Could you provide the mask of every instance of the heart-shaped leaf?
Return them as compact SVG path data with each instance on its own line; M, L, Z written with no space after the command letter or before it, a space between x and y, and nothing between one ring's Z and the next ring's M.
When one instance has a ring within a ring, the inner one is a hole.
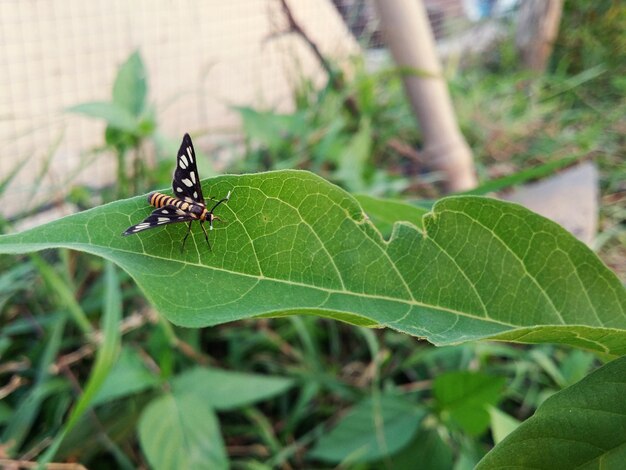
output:
M483 373L466 371L456 371L437 376L434 381L433 388L433 393L442 418L453 421L467 433L471 435L480 435L488 428L490 420L488 410L489 405L495 405L501 398L501 391L506 380L502 377L493 377Z
M93 253L114 261L132 275L150 301L172 322L189 327L201 327L251 317L310 313L370 326L384 326L428 339L438 345L486 338L526 342L559 342L616 355L626 354L626 289L589 249L556 224L517 205L475 196L452 197L440 200L423 220L423 232L409 221L397 223L389 241L385 241L351 195L309 172L289 170L249 175L224 176L204 181L203 194L222 198L232 190L231 200L217 209L216 230L211 232L212 250L208 249L198 226L181 254L180 247L187 226L179 223L125 237L120 236L127 227L142 220L151 211L144 196L105 205L20 233L0 237L0 253L20 253L54 247L66 247Z
M133 133L137 132L139 121L125 108L113 102L90 102L74 106L68 109L68 111L82 114L87 116L104 120L109 125L114 128Z
M139 116L145 107L145 100L147 92L147 86L145 66L139 52L135 51L130 56L120 67L113 86L113 102L117 105L127 110L134 116Z
M326 434L322 436L308 455L310 458L335 463L351 463L377 460L395 454L409 443L419 427L422 420L426 414L425 410L399 396L383 395L374 399L368 398L359 403L354 407Z
M260 401L267 399L284 392L293 385L293 380L283 377L246 373L210 368L195 367L173 379L173 390L178 391L194 392L199 395L207 405L219 411L236 409Z
M226 452L215 413L196 393L183 393L167 394L153 401L143 410L139 425L139 437L142 448L152 468L158 470L181 469L199 469L216 470L229 468Z

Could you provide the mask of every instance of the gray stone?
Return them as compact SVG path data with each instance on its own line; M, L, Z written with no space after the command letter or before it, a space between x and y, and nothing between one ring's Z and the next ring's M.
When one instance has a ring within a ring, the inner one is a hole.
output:
M516 189L512 192L502 196L502 199L518 203L537 213L557 222L590 247L596 234L598 219L598 171L593 163L587 162L566 170L550 178L537 183L533 183Z

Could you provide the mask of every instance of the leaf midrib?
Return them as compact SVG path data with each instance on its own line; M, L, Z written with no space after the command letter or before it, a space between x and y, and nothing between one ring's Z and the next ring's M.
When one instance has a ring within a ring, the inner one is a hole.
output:
M517 325L496 320L492 318L487 318L481 317L446 307L433 304L429 304L415 300L414 298L408 299L397 298L379 295L354 292L352 291L335 289L282 279L269 277L224 269L219 267L206 265L197 263L164 257L148 253L139 253L132 251L119 248L114 249L98 246L107 252L116 251L129 254L145 256L156 260L177 263L181 264L183 269L186 266L191 266L203 269L207 269L246 277L260 281L268 281L312 289L316 289L329 294L339 294L402 303L412 306L429 308L477 320L501 325L515 329L525 327L522 325ZM71 248L73 245L69 244L64 246ZM89 247L93 247L95 245L84 244ZM83 244L79 243L74 245L83 246Z

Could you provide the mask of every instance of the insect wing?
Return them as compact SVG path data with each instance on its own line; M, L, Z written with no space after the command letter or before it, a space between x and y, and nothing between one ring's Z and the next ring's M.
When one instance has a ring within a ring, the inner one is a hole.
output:
M185 134L180 147L177 158L177 162L172 184L175 197L182 199L188 202L197 202L204 205L204 200L197 170L196 157L192 142L189 134Z
M144 220L140 223L130 227L122 235L129 235L160 226L168 224L196 220L194 217L173 205L169 205L162 207L155 210Z

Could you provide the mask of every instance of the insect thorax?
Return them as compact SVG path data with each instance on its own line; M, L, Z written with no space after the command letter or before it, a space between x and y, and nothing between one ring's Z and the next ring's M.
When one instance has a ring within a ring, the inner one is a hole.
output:
M196 203L192 203L187 210L192 213L198 216L199 217L206 211L205 207L201 205Z

